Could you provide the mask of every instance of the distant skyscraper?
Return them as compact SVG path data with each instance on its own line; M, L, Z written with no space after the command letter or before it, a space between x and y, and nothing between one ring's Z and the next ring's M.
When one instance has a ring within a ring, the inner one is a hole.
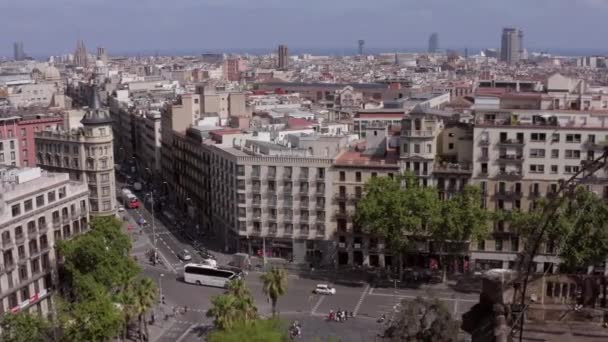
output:
M501 43L500 60L509 64L513 64L516 63L520 60L523 53L523 31L513 28L503 28Z
M282 70L286 70L288 67L288 49L286 45L279 45L278 48L278 69Z
M16 42L13 44L14 52L14 60L19 61L26 59L26 55L25 55L23 46L23 42Z
M364 49L365 41L363 40L358 40L358 53L359 55L363 55L364 53Z
M81 67L87 67L88 63L88 57L86 48L83 41L82 40L78 40L74 54L74 64Z
M439 47L439 38L437 33L432 33L429 38L428 45L428 52L431 53L436 53Z
M97 59L103 61L103 62L107 62L107 53L105 47L98 47L97 50Z

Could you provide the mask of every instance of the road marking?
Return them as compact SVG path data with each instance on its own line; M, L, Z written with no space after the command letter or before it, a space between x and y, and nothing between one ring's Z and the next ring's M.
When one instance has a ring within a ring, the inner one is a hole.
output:
M476 303L480 301L477 299L452 298L445 297L441 298L441 297L426 296L420 295L416 296L408 295L400 295L390 294L378 293L370 294L370 295L377 296L394 297L408 299L414 299L419 297L422 298L427 298L436 299L444 301L452 301L459 300L457 301Z
M324 300L325 298L325 296L321 296L321 297L314 307L313 308L311 312L311 315L315 315L316 313L316 311L320 306Z
M370 285L368 284L365 289L362 293L352 313L355 316L357 316L359 310L367 294L368 290L370 290Z
M181 342L190 332L193 329L198 325L197 323L193 323L174 341L179 342ZM189 321L188 323L190 323Z
M375 288L376 287L371 287L369 291L369 294L372 295Z

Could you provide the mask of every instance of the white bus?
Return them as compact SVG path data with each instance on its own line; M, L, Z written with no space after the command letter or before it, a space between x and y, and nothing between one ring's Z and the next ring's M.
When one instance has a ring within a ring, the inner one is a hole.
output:
M210 265L189 263L184 266L184 281L187 283L225 288L230 280L240 278L242 273L239 269L216 267Z

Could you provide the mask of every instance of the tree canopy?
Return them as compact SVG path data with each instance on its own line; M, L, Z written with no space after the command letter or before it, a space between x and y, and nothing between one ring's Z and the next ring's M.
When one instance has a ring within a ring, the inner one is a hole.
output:
M552 201L548 199L539 202L535 209L525 212L514 212L505 216L505 220L510 223L511 229L522 236L527 246L537 240L546 246L553 246L561 260L560 269L566 272L573 272L585 267L603 263L608 252L608 207L601 197L581 186L579 186ZM539 230L543 225L547 225L543 235L539 237Z
M397 177L373 177L365 184L365 196L358 202L355 223L361 226L365 232L385 239L391 248L400 252L405 252L410 248L414 239L426 239L435 242L441 249L439 253L444 253L447 245L452 242L467 242L471 239L478 239L486 236L489 229L488 221L490 217L486 209L482 208L480 189L473 186L465 186L462 191L445 200L440 199L436 188L422 186L417 178L410 174L405 174Z
M2 315L0 322L0 340L6 342L22 342L39 341L44 342L53 340L53 333L51 323L38 314L30 314L23 312L18 313L14 314L9 313Z
M400 311L395 313L394 317L385 330L384 335L389 341L422 342L454 342L458 341L459 327L459 322L452 319L450 312L438 299L424 299L419 297L414 300L402 300L400 307Z

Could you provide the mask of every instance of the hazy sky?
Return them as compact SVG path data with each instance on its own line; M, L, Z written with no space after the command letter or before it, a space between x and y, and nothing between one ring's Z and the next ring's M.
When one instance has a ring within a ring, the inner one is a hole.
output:
M196 51L246 48L273 49L282 41L292 48L355 48L357 39L366 39L366 47L394 49L426 47L429 34L434 31L439 33L440 47L498 47L502 26L519 26L525 31L525 45L531 48L591 48L604 49L608 32L608 0L0 0L0 55L12 56L12 41L23 40L27 54L72 53L77 38L82 37L91 52L98 45L106 46L109 52L122 52L182 50Z

